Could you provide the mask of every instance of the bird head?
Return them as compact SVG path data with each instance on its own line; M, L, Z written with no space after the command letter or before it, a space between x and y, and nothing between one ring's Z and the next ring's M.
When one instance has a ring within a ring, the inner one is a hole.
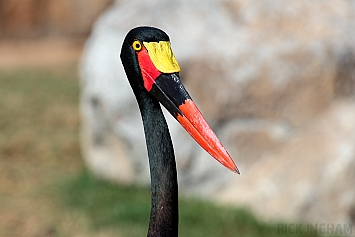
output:
M180 68L170 46L170 40L168 35L163 31L159 29L151 27L138 27L129 31L123 43L121 53L121 60L130 83L137 98L138 98L140 93L148 93L162 104L192 137L195 141L220 163L234 172L239 173L239 170L226 150L206 121L181 82L179 74Z

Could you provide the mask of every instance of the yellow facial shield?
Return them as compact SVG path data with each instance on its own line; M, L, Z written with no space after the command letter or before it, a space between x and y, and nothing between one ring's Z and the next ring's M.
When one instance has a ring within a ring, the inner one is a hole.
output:
M161 41L157 42L143 42L144 45L148 52L150 58L154 65L160 72L165 73L172 73L179 72L180 68L176 59L172 51L170 46L170 42L166 41Z

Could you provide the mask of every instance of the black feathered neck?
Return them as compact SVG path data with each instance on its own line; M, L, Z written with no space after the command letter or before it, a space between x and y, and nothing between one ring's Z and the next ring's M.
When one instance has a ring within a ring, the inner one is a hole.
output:
M167 236L171 237L178 236L178 188L175 158L173 147L168 127L158 101L145 89L136 54L132 47L133 40L139 40L142 42L150 42L169 41L169 37L166 33L159 29L151 27L138 27L129 31L123 43L120 57L129 81L137 100L140 110L143 122L149 161L150 169L152 198L150 219L148 236Z

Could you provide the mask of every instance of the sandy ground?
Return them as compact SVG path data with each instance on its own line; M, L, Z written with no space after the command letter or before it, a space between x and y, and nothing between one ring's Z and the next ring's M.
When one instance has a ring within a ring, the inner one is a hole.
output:
M82 39L41 39L37 40L0 40L0 69L15 69L18 67L55 67L71 62L77 61L80 57L83 48L84 40Z

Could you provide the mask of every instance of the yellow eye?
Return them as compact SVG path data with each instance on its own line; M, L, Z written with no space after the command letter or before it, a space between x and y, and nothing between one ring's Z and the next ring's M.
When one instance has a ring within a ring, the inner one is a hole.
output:
M140 41L139 40L135 40L132 45L133 49L136 51L140 51L142 49L142 45Z

